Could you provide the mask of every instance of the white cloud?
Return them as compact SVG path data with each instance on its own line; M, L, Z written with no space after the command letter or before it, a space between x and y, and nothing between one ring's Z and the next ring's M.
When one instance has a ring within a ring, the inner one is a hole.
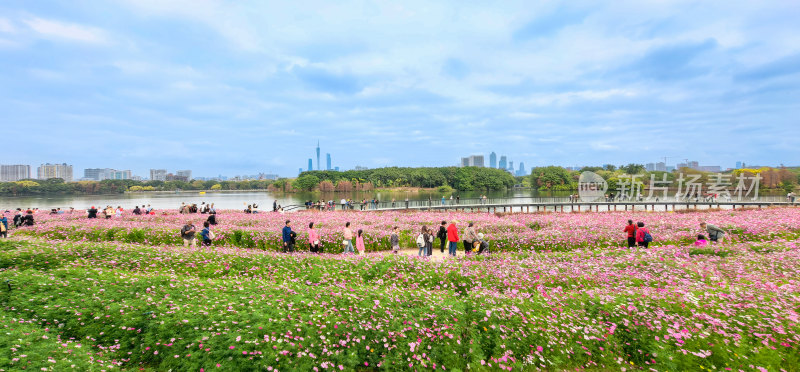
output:
M0 18L0 32L11 33L15 32L16 30L12 23L7 19L3 18Z
M104 30L94 27L71 23L57 21L35 17L23 21L29 28L44 38L79 42L93 44L105 44L109 43L108 36Z

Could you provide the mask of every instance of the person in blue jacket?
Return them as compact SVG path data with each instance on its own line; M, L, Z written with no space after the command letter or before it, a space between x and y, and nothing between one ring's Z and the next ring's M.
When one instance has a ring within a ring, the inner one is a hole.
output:
M7 238L8 226L8 220L5 215L0 215L0 236Z
M286 219L285 224L282 230L283 251L284 253L289 252L294 252L294 245L292 237L291 221Z

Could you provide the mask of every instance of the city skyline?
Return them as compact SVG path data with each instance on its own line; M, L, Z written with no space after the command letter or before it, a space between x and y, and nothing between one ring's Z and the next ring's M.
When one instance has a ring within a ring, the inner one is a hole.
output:
M6 124L5 137L30 150L8 152L3 163L32 165L66 161L78 169L111 167L144 176L151 168L194 169L198 176L267 172L291 177L312 156L313 141L319 139L340 168L398 166L448 166L464 156L501 144L508 161L525 162L527 166L601 163L628 164L631 152L650 163L672 153L728 168L745 158L751 164L778 165L800 159L800 133L794 129L800 81L799 3L782 1L746 2L545 2L491 4L435 3L340 3L308 18L299 7L270 2L226 5L214 2L111 1L103 4L12 0L0 3L0 116Z

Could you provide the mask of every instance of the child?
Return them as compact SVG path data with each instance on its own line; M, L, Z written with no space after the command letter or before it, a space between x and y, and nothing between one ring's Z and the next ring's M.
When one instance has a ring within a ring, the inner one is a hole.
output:
M399 228L397 226L393 226L393 231L390 237L390 242L392 249L393 254L398 254L399 250L399 239L398 232Z
M695 243L694 244L695 246L700 247L706 246L708 243L708 242L705 236L701 234L699 234Z
M359 253L359 255L363 255L365 250L365 246L363 238L363 230L359 229L357 233L356 243L356 247Z

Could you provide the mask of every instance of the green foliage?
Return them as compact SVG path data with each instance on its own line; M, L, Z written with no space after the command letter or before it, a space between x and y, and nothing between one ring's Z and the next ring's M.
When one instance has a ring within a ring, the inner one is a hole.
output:
M305 174L307 175L302 175L295 180L292 184L294 188L305 191L312 191L320 183L320 179L316 176L312 174Z
M464 191L473 190L502 190L513 187L515 181L513 176L504 170L489 168L470 167L412 168L390 167L355 171L351 170L338 172L334 171L309 171L301 173L298 180L308 176L316 176L319 181L329 181L336 185L339 181L358 181L359 183L370 182L376 187L415 187L434 188L445 186Z
M580 174L577 172L571 172L561 167L555 166L549 166L545 167L537 167L532 169L530 177L532 187L542 190L572 190L577 188L577 178Z

